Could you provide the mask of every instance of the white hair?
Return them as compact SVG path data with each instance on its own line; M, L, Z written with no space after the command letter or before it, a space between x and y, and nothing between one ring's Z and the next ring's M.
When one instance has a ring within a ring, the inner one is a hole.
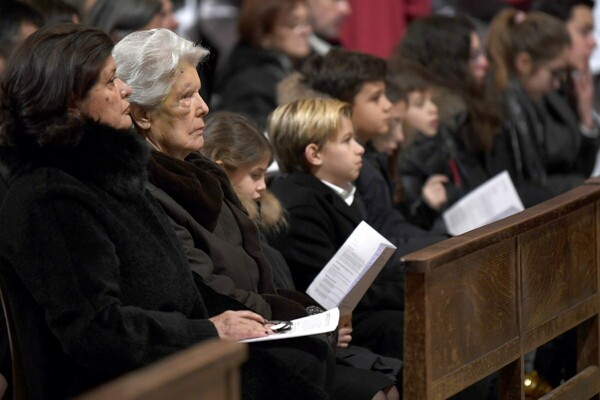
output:
M173 78L178 67L183 61L195 67L209 54L208 50L189 41L166 29L154 29L150 30L133 32L117 43L112 52L117 67L116 76L121 79L132 88L132 93L128 100L133 104L152 109L158 107L168 95L174 82Z

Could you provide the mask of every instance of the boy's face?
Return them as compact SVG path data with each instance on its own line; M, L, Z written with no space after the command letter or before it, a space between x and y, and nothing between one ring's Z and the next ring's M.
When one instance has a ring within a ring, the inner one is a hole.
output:
M422 133L427 136L432 137L436 135L439 124L438 109L431 97L431 92L427 90L428 91L414 91L409 93L408 98L408 108L406 113L405 122L406 129L412 132L417 131Z
M404 140L403 123L407 109L407 102L404 100L394 102L390 111L390 125L388 134L381 136L374 137L372 140L372 144L378 152L390 155L399 147Z
M341 120L340 129L336 138L328 141L318 151L319 158L321 163L315 175L319 178L340 187L345 187L353 181L357 179L362 165L362 156L364 152L364 148L355 140L352 122L348 117Z
M353 114L352 119L358 140L362 143L364 143L379 135L383 135L387 133L389 129L391 103L385 95L385 85L384 81L366 82L354 98L353 105Z

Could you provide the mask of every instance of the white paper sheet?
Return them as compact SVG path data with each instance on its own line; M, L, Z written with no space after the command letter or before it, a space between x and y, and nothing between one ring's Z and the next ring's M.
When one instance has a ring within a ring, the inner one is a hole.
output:
M285 339L297 337L313 335L333 331L338 326L340 315L339 309L335 308L328 311L293 320L290 330L263 337L243 340L241 342L249 343Z
M310 285L306 293L326 309L339 308L342 315L346 315L354 309L362 297L393 253L396 247L371 227L364 220L357 227Z
M525 209L519 197L512 181L506 170L487 181L468 194L443 213L443 219L450 234L454 235L458 235L509 216Z

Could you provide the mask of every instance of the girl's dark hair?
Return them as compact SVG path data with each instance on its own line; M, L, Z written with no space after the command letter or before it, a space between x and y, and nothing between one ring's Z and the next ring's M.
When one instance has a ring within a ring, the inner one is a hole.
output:
M397 73L401 74L407 60L424 67L427 72L427 77L434 86L446 89L457 95L463 100L467 110L469 127L466 133L465 141L470 150L476 152L484 152L492 149L496 137L501 131L501 116L495 103L475 81L470 72L469 65L471 54L471 36L476 33L476 26L465 16L453 16L434 15L413 21L409 26L403 39L397 46L389 62L389 72L392 77Z
M372 55L340 49L331 49L325 56L315 55L307 60L301 68L302 82L313 90L324 93L336 99L353 104L355 97L366 83L385 81L387 68L386 60Z
M397 46L390 58L389 68L392 72L401 68L402 60L410 60L427 68L435 84L460 90L466 86L475 85L468 69L471 52L471 34L477 31L472 22L464 16L455 16L433 15L428 17L417 19L410 24L402 40Z
M69 23L62 23L42 28L25 40L23 44L17 48L7 62L0 84L0 145L13 146L29 143L39 146L66 146L76 144L80 138L83 117L74 111L77 103L85 98L92 87L97 83L103 67L111 53L113 41L101 31Z

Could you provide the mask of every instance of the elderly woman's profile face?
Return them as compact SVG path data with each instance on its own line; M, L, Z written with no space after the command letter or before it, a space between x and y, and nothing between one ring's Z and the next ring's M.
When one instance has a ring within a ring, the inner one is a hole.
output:
M158 149L178 159L183 159L192 152L200 150L204 143L204 122L203 118L208 112L208 107L200 95L201 82L195 67L187 63L183 63L178 66L171 90L166 98L157 109L153 110L148 113L149 130L147 139Z
M103 124L110 126L117 129L127 129L131 127L132 121L129 112L130 105L126 98L131 94L131 88L116 76L116 67L113 57L109 56L101 70L97 83L91 88L86 97L77 104L77 107L83 115Z

